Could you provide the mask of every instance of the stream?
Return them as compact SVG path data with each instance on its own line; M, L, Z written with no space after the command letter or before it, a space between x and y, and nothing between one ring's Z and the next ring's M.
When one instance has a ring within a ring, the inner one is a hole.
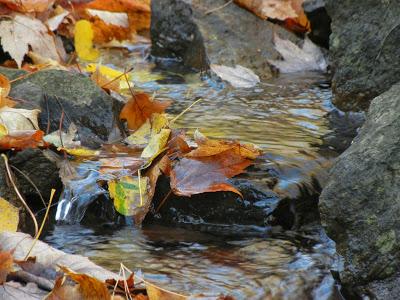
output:
M132 270L140 270L146 278L165 288L184 294L202 294L204 299L224 294L240 299L341 299L337 292L330 270L336 268L339 263L335 255L334 245L327 239L322 231L302 232L282 231L256 226L222 226L214 230L187 227L183 228L146 224L140 229L127 226L118 228L94 224L90 226L76 225L55 225L44 238L47 243L66 252L84 255L103 267L118 272L121 263ZM257 162L258 166L248 174L249 180L262 187L267 187L268 181L263 170L274 162L284 166L280 175L279 190L292 196L295 186L303 180L304 176L316 168L324 169L338 154L323 142L323 137L332 131L326 114L333 109L329 82L325 75L313 73L280 76L263 82L251 89L235 89L224 83L208 78L201 80L198 74L182 75L178 73L154 68L153 64L143 59L144 48L137 47L130 52L119 52L104 56L103 64L110 64L121 69L133 64L139 77L133 79L135 87L156 94L158 98L173 99L174 103L166 113L176 116L198 98L204 99L179 118L174 126L187 129L190 135L197 129L209 137L233 139L253 143L262 148L265 153Z

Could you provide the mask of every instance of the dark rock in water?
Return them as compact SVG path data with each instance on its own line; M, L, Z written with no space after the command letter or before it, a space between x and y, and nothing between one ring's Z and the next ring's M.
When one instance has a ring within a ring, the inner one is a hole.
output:
M330 58L334 76L333 81L334 103L342 110L363 110L367 109L371 100L383 92L389 89L392 85L400 80L400 25L399 21L400 1L388 1L368 0L362 1L344 0L340 1L334 0L326 0L326 8L332 20L332 34L330 40Z
M241 65L251 69L261 77L271 77L271 70L266 59L279 59L281 55L274 49L273 36L275 32L282 38L297 42L301 40L283 28L268 21L262 20L253 14L232 3L222 7L227 2L223 0L194 0L190 1L176 0L153 0L152 5L153 15L151 33L153 41L152 55L157 56L179 58L188 66L202 71L208 67L207 59L204 53L204 48L210 63L230 66Z
M84 146L97 147L102 143L107 140L112 130L116 120L114 110L115 103L113 99L88 78L81 74L57 70L42 70L13 83L10 96L22 100L17 107L29 109L39 108L41 111L39 118L39 125L42 130L46 131L48 124L51 132L58 130L62 112L64 110L63 130L67 131L71 121L77 126L79 138ZM25 73L18 70L4 68L0 67L0 72L13 79Z
M328 14L325 8L325 0L306 0L303 4L303 8L310 22L311 26L311 31L308 36L314 43L325 48L329 49L329 39L331 32L331 19Z
M399 299L400 295L396 287L396 293L388 297L379 295L379 286L384 284L388 288L396 286L385 283L393 280L394 273L399 272L400 264L400 135L400 84L396 84L388 91L373 100L369 109L366 122L361 129L359 134L350 147L339 158L331 170L329 182L322 192L320 199L321 218L329 236L337 243L337 251L344 256L345 262L344 271L340 273L341 280L345 287L361 292L368 285L374 285L377 299Z
M179 0L172 0L168 1L162 0L156 0L151 2L151 11L152 9L151 23L152 55L159 58L168 59L173 59L181 61L185 66L199 70L207 70L209 67L204 45L203 38L192 16L192 9L189 3Z

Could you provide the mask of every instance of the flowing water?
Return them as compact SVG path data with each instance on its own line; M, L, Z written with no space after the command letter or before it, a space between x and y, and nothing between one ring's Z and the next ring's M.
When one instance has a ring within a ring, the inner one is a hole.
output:
M311 235L288 232L273 234L269 228L227 226L220 232L205 232L151 225L146 225L141 229L126 227L114 229L102 226L57 225L44 237L48 243L65 251L87 256L100 265L118 272L120 262L133 270L141 269L147 278L166 288L185 294L202 294L206 296L231 295L239 299L328 299L332 294L334 283L329 270L335 263L334 248L320 231ZM201 101L177 120L175 126L187 129L191 133L198 129L207 136L234 139L259 145L266 153L257 163L262 166L278 162L288 167L281 177L280 188L290 190L291 184L299 183L306 172L317 162L319 166L335 157L336 153L324 145L322 137L331 131L326 115L331 109L331 91L325 75L311 73L281 76L265 81L251 89L236 89L210 78L201 80L199 75L183 75L163 70L156 70L152 64L142 60L141 47L128 54L115 53L102 61L121 68L134 64L138 75L134 79L136 88L155 93L157 97L173 99L174 103L167 113L175 116L201 96ZM250 174L251 180L262 184L267 177L260 169Z

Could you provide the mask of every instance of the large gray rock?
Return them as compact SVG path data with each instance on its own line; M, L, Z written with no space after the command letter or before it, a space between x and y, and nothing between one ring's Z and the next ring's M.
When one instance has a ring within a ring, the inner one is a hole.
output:
M330 179L320 198L320 207L322 223L326 228L328 234L337 244L337 251L345 258L345 269L340 275L343 285L356 290L367 285L379 294L375 295L381 299L400 299L399 288L395 289L397 294L386 297L379 293L397 284L388 283L387 280L394 282L393 275L399 271L400 263L400 119L400 82L389 90L372 101L365 124L351 146L340 157L331 170Z
M259 18L246 10L239 7L233 3L224 6L227 2L223 0L193 0L189 1L179 0L152 0L152 18L151 33L153 42L152 47L152 54L159 57L180 59L184 65L200 70L208 69L208 63L221 64L231 66L238 64L251 69L262 77L270 77L271 71L266 59L279 59L280 55L274 48L273 41L274 32L282 38L297 42L301 41L294 34L277 25Z
M363 110L367 109L372 99L390 88L394 84L400 80L400 24L399 20L400 10L400 2L393 0L366 0L362 1L346 0L326 0L326 8L332 20L332 34L330 40L330 55L333 72L333 82L334 102L341 110Z
M82 74L58 70L42 70L13 83L10 96L23 101L18 104L17 108L21 107L28 109L38 108L42 111L39 117L39 125L42 130L46 131L48 124L51 132L58 130L63 110L64 111L63 130L67 130L72 121L78 128L78 134L82 144L87 146L96 147L107 140L113 128L115 116L116 104L112 98L98 87L92 80ZM0 72L13 79L25 73L22 71L0 67Z

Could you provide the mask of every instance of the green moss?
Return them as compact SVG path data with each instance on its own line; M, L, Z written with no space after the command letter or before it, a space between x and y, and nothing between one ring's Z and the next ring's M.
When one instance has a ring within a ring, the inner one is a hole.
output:
M391 251L395 245L396 243L396 235L394 230L393 229L379 236L375 244L378 249L379 252L383 254L385 254Z

